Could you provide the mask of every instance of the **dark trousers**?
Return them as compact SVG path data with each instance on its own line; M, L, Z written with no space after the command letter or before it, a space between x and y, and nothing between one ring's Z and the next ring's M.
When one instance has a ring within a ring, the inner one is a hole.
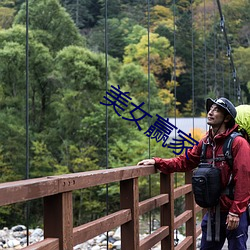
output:
M221 250L225 242L225 241L227 237L228 243L228 249L231 250L247 250L246 241L247 243L248 235L248 225L247 212L244 212L241 216L239 225L236 229L232 230L227 230L226 220L227 216L228 213L221 213L220 216L220 240L219 242L215 241L215 216L213 215L211 216L212 232L212 241L206 241L207 231L207 216L208 218L207 212L205 215L202 221L201 225L202 229L202 233L201 246L200 250Z

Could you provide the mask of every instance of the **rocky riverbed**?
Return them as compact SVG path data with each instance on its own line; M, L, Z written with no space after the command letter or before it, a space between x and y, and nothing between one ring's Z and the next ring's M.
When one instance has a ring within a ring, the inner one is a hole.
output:
M117 250L121 249L121 237L120 228L113 231L109 231L107 237L107 234L102 234L82 244L80 244L74 247L74 250L101 250L108 249ZM10 229L6 227L0 230L0 249L6 249L10 250L21 249L27 246L27 228L23 225L18 225L11 228ZM34 229L29 229L29 243L30 245L34 243L38 242L44 239L43 229L39 228ZM161 250L160 243L151 249L153 250ZM179 243L183 239L183 235L179 235ZM141 239L147 236L147 234L139 235Z

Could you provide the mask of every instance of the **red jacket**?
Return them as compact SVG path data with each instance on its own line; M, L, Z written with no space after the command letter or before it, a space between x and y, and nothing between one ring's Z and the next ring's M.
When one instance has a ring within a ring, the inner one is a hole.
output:
M234 187L234 200L230 200L227 196L223 194L220 199L221 211L226 212L230 211L231 212L240 215L246 210L248 202L250 201L250 145L245 139L238 135L234 140L232 145L233 165L233 178L235 186ZM238 130L238 125L235 125L234 127L221 134L216 135L213 140L209 135L209 131L206 135L200 142L191 149L188 149L188 160L185 155L185 154L175 158L168 159L154 158L156 167L163 173L184 172L189 171L197 167L200 162L200 157L202 149L202 143L208 143L206 154L206 159L213 159L213 149L215 153L215 157L224 157L223 152L223 145L226 137L231 133ZM229 182L231 171L226 161L215 162L215 166L221 169L221 180L222 188L225 188Z

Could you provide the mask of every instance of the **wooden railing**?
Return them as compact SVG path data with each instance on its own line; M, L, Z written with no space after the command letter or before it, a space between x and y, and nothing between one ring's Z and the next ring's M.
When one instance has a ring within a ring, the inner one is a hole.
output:
M191 173L185 173L186 184L178 188L174 189L174 185L173 174L167 175L160 173L160 194L143 201L139 203L139 191L138 178L142 176L147 176L155 174L157 170L152 166L131 166L105 170L100 170L40 178L25 180L0 184L0 206L17 203L40 198L43 198L44 210L44 240L26 247L22 249L29 250L72 250L75 245L85 242L94 237L120 226L121 228L121 250L147 250L161 241L161 250L178 249L196 249L196 238L201 232L200 227L196 226L196 215L201 209L196 205L194 201L190 182L191 178ZM120 210L116 212L77 227L73 228L73 212L72 191L105 184L113 182L120 182ZM139 216L156 208L160 206L160 227L146 238L139 240ZM178 228L185 223L186 228L186 238L174 248L174 230ZM185 196L185 212L174 218L174 200L181 196Z

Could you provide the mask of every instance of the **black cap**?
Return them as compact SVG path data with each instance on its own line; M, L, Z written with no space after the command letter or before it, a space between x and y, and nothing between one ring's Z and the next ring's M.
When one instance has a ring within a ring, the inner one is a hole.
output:
M213 100L214 99L208 98L206 101L206 105L207 113L208 113L212 105L215 104L219 106L225 110L231 115L234 120L235 120L237 112L234 105L227 99L223 97L221 97L221 98Z

